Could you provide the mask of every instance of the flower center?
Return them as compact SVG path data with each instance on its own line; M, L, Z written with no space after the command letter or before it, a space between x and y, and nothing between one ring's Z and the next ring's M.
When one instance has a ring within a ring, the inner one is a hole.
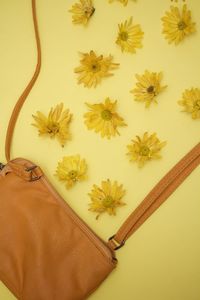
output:
M53 124L49 124L48 129L48 133L53 134L55 134L59 132L59 124L57 123L51 123Z
M112 207L114 203L114 201L112 197L111 196L107 196L107 197L103 199L103 206L107 208Z
M101 113L101 117L105 120L110 120L112 117L112 113L108 110L103 110Z
M125 32L121 32L120 35L120 39L124 41L127 41L128 37L128 33L124 31Z
M94 14L95 8L94 7L86 6L84 9L84 13L85 15L90 17L91 15L92 17L93 12Z
M198 110L200 110L200 100L197 100L194 104L194 108Z
M99 72L101 68L100 64L99 64L95 61L94 60L91 64L91 71L94 73L98 72L98 70Z
M149 147L145 146L142 146L140 149L139 154L143 156L148 156L150 152L150 151Z
M77 179L77 171L76 170L72 170L68 173L68 177L69 176L71 180L76 181Z
M154 86L150 85L147 89L147 92L150 93L154 93Z
M178 24L178 29L180 30L184 30L187 26L185 22L184 21L180 21Z

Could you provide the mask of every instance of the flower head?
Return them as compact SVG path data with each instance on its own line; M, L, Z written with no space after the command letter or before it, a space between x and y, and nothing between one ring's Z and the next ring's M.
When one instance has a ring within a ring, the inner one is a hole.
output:
M136 48L142 48L142 43L141 43L143 36L144 33L143 33L139 24L135 25L132 24L132 17L130 17L130 19L125 21L124 23L118 24L119 32L118 31L118 36L116 42L121 48L122 52L124 51L134 53L136 52Z
M79 3L75 3L69 11L70 12L73 14L72 17L72 22L75 24L82 24L86 25L93 14L95 10L95 9L93 6L92 0L80 0Z
M187 9L187 5L185 3L182 8L182 12L178 7L174 6L170 6L170 11L167 11L165 15L161 19L163 23L163 28L162 32L165 36L165 37L169 44L174 43L175 43L175 45L179 44L185 37L196 31L195 24L192 20L191 15L191 11Z
M85 122L86 125L89 130L94 130L98 133L99 132L101 133L101 137L107 137L109 140L111 136L115 136L116 134L120 135L117 128L123 126L127 126L124 122L123 118L119 116L116 110L117 101L112 102L108 96L103 103L95 104L90 104L86 103L86 104L90 109L90 111L84 114Z
M162 157L159 153L161 149L162 148L166 145L166 141L164 142L160 142L160 141L157 137L155 132L151 135L148 134L148 132L144 132L143 137L136 136L136 140L132 140L132 143L129 145L127 145L128 150L130 150L126 154L130 156L130 161L134 161L137 162L139 167L143 167L146 162L153 159L158 159Z
M85 161L85 159L81 159L79 154L77 155L71 156L67 156L63 157L62 161L58 162L56 173L55 175L57 176L59 180L65 183L67 189L69 189L75 185L78 181L82 181L86 179L87 179L86 170L87 172L87 165Z
M91 203L89 204L90 208L89 209L90 211L98 213L96 217L97 220L101 213L107 212L110 215L116 215L116 211L117 207L119 207L125 205L125 203L121 201L121 200L125 193L125 190L123 189L123 185L118 185L117 181L114 181L114 183L111 182L110 179L105 180L107 181L102 181L101 183L101 187L98 187L98 186L94 184L91 193L88 193L91 199Z
M178 102L180 105L184 107L184 109L183 111L188 113L192 115L190 116L194 119L200 118L200 89L198 88L191 88L190 90L186 89L183 93L182 95L182 99L179 101Z
M82 57L80 61L81 65L80 66L75 68L74 71L79 74L78 82L79 84L83 83L85 87L89 88L93 86L95 87L101 82L102 78L107 77L113 75L110 71L118 67L119 64L115 63L112 62L113 58L114 57L110 55L107 57L102 56L104 55L97 56L97 54L92 50L91 49L90 53L81 53Z
M37 128L38 128L39 134L40 136L45 135L51 137L49 138L54 138L56 137L59 142L63 147L68 139L72 138L69 132L69 125L71 121L72 116L73 115L69 113L69 109L67 109L63 111L63 103L59 104L58 104L55 108L51 108L51 109L47 117L41 112L39 111L38 110L36 115L32 115L35 121L35 123L31 124Z
M158 94L164 90L167 86L161 86L162 74L162 72L158 73L154 72L149 72L147 69L144 74L140 75L136 74L135 77L137 78L138 82L137 81L136 86L133 90L129 91L134 94L135 98L135 100L141 102L146 102L145 107L149 107L152 102L153 102L157 103L156 98Z
M114 2L112 1L117 1L121 3L125 6L128 4L128 0L109 0L110 3ZM134 0L134 1L135 1L136 0Z

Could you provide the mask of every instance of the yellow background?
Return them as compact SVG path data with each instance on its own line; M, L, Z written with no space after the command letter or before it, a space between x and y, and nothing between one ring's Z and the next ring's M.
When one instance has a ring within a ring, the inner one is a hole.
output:
M200 73L200 4L199 0L187 1L198 30L178 46L169 45L161 33L162 28L160 19L169 8L171 1L165 0L144 0L132 1L125 7L118 3L109 4L107 0L93 0L96 10L87 28L73 25L68 10L74 2L65 0L37 0L38 16L43 55L42 69L38 80L22 110L15 131L12 150L12 158L25 157L40 165L61 194L76 212L104 239L110 237L164 174L200 140L200 120L192 120L189 115L180 112L181 108L177 103L185 88L200 87L199 83ZM200 300L200 294L200 185L200 168L197 168L177 190L127 242L125 246L116 253L119 263L117 268L89 299L94 300L111 299L140 300ZM4 143L7 124L14 105L33 72L36 60L36 53L31 13L31 0L0 0L0 139L1 151L0 160L5 162ZM88 131L83 122L83 115L87 110L84 102L96 103L104 100L108 96L114 100L118 100L118 111L129 126L120 129L121 135L110 140L104 139L92 131ZM48 113L49 108L62 101L74 116L71 125L72 140L62 149L56 140L38 138L36 129L29 124L33 121L31 115L38 110ZM99 87L89 89L77 84L77 78L72 69L80 64L78 51L87 52L92 49L103 55L113 54L115 62L120 62L120 68L114 71L114 76L104 80ZM126 193L124 201L128 204L117 211L117 216L102 215L97 222L94 213L88 211L89 198L87 194L94 183L98 184L107 178L123 183ZM163 159L149 163L141 170L126 158L126 146L136 134L141 135L144 131L157 132L159 139L167 141L167 145L162 151ZM162 83L169 86L158 98L159 104L151 106L149 110L145 109L143 104L135 102L130 91L136 83L135 73L142 74L145 69L157 72L162 71L164 75ZM87 161L89 168L88 172L89 178L68 191L53 175L58 162L65 155L73 155L78 153ZM122 22L133 15L133 22L141 24L144 34L143 47L134 54L122 54L115 43L118 22ZM10 300L15 299L6 288L0 284L0 300Z

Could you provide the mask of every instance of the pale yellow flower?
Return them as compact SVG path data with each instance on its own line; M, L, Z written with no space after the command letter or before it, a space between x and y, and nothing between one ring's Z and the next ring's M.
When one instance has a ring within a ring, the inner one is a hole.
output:
M118 36L116 42L121 48L122 52L126 51L127 52L135 53L136 52L136 48L142 48L142 40L144 33L141 29L141 27L139 24L133 25L132 22L132 17L130 17L130 19L125 21L124 23L118 24L119 32L118 31Z
M182 111L189 113L193 119L197 119L200 118L200 89L198 88L191 88L190 90L188 89L185 90L182 95L182 99L177 102L184 107L184 110Z
M55 108L51 108L49 113L47 117L41 112L39 111L38 110L36 115L32 115L35 121L35 123L31 124L37 128L38 128L39 134L41 136L48 136L51 138L55 138L55 136L63 148L67 140L71 139L71 136L69 132L69 125L71 121L73 115L69 113L69 109L67 109L63 111L63 103L59 104L58 104Z
M85 87L89 88L93 86L95 87L101 82L102 78L108 77L113 75L110 71L117 68L120 65L112 62L114 56L110 55L107 57L102 56L104 55L97 56L97 54L92 50L91 49L90 53L79 53L82 55L82 59L80 61L81 65L80 66L75 68L74 71L79 74L78 81L79 84L83 83Z
M72 22L75 24L82 24L86 25L91 17L95 11L95 7L94 9L92 0L80 0L79 3L75 3L69 11L70 12L73 14L72 17Z
M105 180L107 181L102 181L101 183L101 187L98 187L98 186L94 184L91 193L88 193L91 199L91 203L89 203L90 208L89 209L90 211L98 213L96 217L97 220L101 213L107 212L110 215L116 215L116 211L117 207L120 207L125 205L125 203L121 201L121 200L125 193L125 190L123 189L123 185L118 185L117 181L114 181L114 183L111 182L110 179Z
M143 137L136 136L136 140L132 140L132 143L129 145L127 145L128 150L130 150L126 154L130 157L130 161L137 162L139 167L143 167L146 162L153 159L158 159L162 157L159 153L162 148L166 145L166 141L162 142L157 138L156 133L154 133L151 135L148 134L148 132L145 132L143 136Z
M96 133L100 132L102 138L106 136L109 140L111 136L115 136L116 134L120 135L117 128L123 126L127 126L124 121L122 117L120 117L116 111L117 100L113 102L111 101L109 97L107 97L103 103L94 104L90 104L86 103L86 104L90 109L90 111L84 114L85 121L84 122L89 130L95 130Z
M86 176L87 169L87 165L85 161L85 159L81 159L79 154L72 156L67 156L63 157L62 161L58 162L58 164L55 176L61 181L65 183L66 188L69 189L74 186L77 182L87 179L87 174Z
M128 4L128 0L109 0L109 3L111 3L115 1L117 1L121 3L125 6ZM135 1L137 0L132 0Z
M144 102L146 107L149 107L152 102L158 103L157 102L156 98L158 94L160 94L167 86L168 85L162 86L161 85L162 76L162 72L158 73L154 72L149 72L147 69L144 74L140 75L136 74L135 76L138 81L136 84L136 86L133 90L129 91L134 94L135 97L135 101Z
M163 28L162 32L164 35L169 44L174 43L175 43L175 45L179 44L185 37L196 31L195 25L196 25L192 20L191 15L191 11L187 9L187 5L185 3L182 8L182 12L178 7L174 6L171 6L169 11L166 12L165 16L160 19L163 21Z

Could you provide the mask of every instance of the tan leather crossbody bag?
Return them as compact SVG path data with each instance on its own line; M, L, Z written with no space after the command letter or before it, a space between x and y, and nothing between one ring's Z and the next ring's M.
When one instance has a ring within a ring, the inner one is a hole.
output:
M32 0L32 8L38 55L36 70L31 80L15 105L7 130L5 150L7 163L0 166L0 279L19 300L79 300L86 299L105 279L117 265L117 260L115 256L115 251L124 245L126 241L137 229L168 197L200 163L200 142L166 174L122 225L118 232L111 237L107 241L103 241L69 206L50 183L41 168L32 162L22 158L10 159L10 147L15 124L21 108L39 74L41 63L41 50L36 17L35 0Z

